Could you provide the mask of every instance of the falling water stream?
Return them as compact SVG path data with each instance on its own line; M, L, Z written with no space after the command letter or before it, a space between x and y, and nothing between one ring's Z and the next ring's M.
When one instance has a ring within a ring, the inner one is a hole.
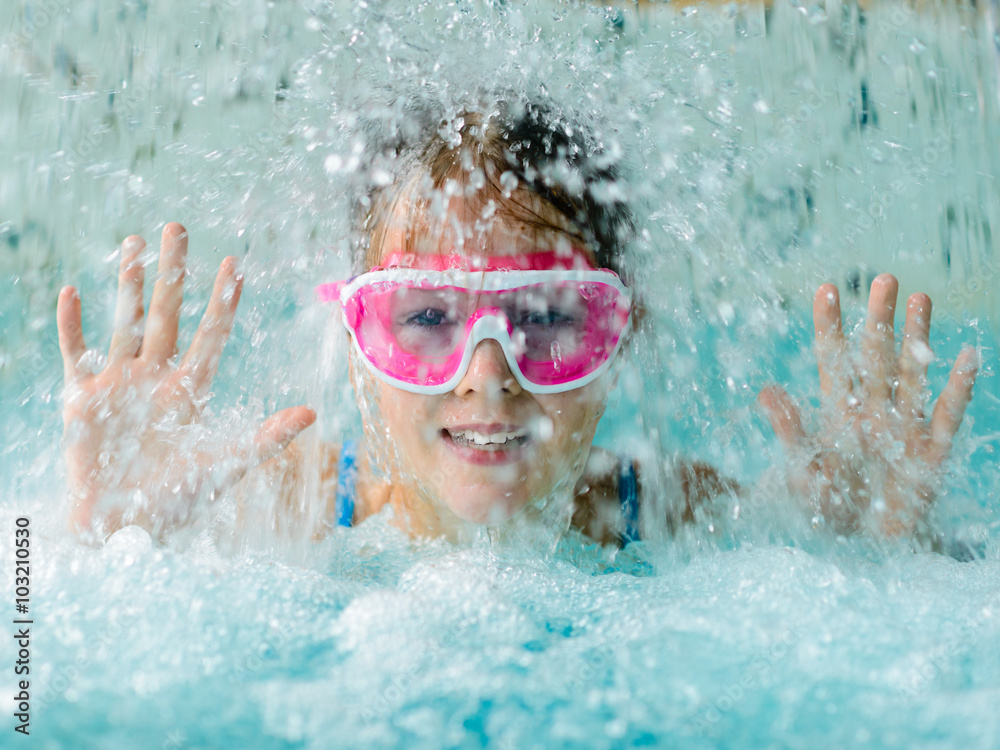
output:
M1000 395L996 383L1000 264L1000 55L996 4L775 1L772 6L483 2L387 3L308 0L6 0L0 10L0 563L0 729L3 747L73 748L668 747L1000 747L1000 505ZM219 376L212 412L223 424L247 424L279 408L308 401L320 409L319 435L336 442L360 424L344 361L311 289L349 272L351 190L365 170L358 124L373 110L417 93L453 116L479 91L507 89L542 98L599 120L629 169L618 188L637 206L642 232L630 261L656 333L635 343L596 440L650 461L697 457L755 490L743 504L726 500L673 538L636 544L616 556L570 539L552 544L410 542L383 515L322 541L269 541L266 521L247 546L221 545L211 522L166 546L133 526L93 549L66 533L60 446L62 373L54 325L56 295L65 283L80 288L89 346L108 348L121 240L134 232L153 239L167 220L185 223L192 239L181 338L190 341L221 258L237 254L245 266L246 290ZM810 523L767 477L783 455L754 401L759 388L777 381L814 406L817 380L811 349L811 293L825 280L841 287L848 330L861 322L869 281L886 270L899 276L902 294L925 290L935 301L931 389L939 392L963 342L980 347L983 372L929 522L952 556L837 536ZM31 518L31 735L14 733L14 530L16 517Z

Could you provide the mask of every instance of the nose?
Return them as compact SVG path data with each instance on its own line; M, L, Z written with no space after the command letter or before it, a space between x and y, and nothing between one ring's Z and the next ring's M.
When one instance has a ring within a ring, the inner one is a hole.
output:
M484 339L476 345L466 373L454 390L455 395L463 396L473 393L479 393L493 398L502 392L514 396L519 394L523 390L511 371L499 342L491 339Z

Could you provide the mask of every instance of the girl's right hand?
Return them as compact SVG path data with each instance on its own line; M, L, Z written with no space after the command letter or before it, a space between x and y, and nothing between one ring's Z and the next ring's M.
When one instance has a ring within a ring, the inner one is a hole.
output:
M148 313L144 322L142 252L146 245L140 237L130 237L123 242L113 337L105 366L96 372L94 351L88 353L82 333L80 296L73 287L64 287L59 296L57 317L60 347L65 367L64 438L71 506L69 516L70 527L83 536L102 538L127 524L138 523L156 535L189 518L195 502L225 490L256 464L280 452L316 418L313 410L298 405L271 416L250 436L231 444L209 434L200 424L221 354L232 326L243 283L234 257L227 257L220 266L208 307L187 353L179 362L175 360L187 246L187 231L174 222L163 230L156 283Z

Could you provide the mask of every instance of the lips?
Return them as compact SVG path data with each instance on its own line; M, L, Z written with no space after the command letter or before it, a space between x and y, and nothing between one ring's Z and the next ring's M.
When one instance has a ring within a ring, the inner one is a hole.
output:
M465 424L441 429L441 438L450 449L462 459L470 463L491 465L511 462L519 458L530 439L528 428L511 424L494 423L490 424Z

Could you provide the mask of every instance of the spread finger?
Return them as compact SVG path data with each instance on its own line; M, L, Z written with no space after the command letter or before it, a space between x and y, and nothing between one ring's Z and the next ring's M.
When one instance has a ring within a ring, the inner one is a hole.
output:
M140 237L132 236L124 241L121 248L121 260L114 323L114 329L108 359L112 361L137 357L142 341L144 271L140 255L145 248L145 243Z
M209 387L216 373L219 361L232 327L242 288L242 276L237 269L237 258L228 256L222 263L218 272L210 301L195 336L182 364L182 368L187 369L199 391Z
M934 463L939 463L945 459L950 451L953 438L961 423L967 406L970 400L978 369L978 353L970 347L963 350L954 364L947 384L938 398L931 419L931 435L933 450L930 460Z
M894 317L899 282L890 274L880 274L872 283L869 297L868 312L862 346L863 361L860 374L863 390L868 401L868 412L882 413L890 396L895 367Z
M163 363L176 353L179 317L183 295L183 283L187 246L187 232L181 224L172 223L167 225L163 231L157 274L142 349L143 360L154 363Z
M58 299L57 312L57 323L59 343L64 365L64 374L67 382L75 379L78 373L77 364L86 351L86 346L82 332L81 315L81 304L78 291L74 287L66 286L61 291Z
M813 314L815 334L815 346L821 391L824 401L837 405L843 409L851 387L850 364L847 359L842 327L841 312L838 288L830 283L820 286L814 297Z
M933 353L929 346L929 332L932 306L930 298L924 294L912 294L908 300L901 352L899 362L899 382L896 393L896 408L905 418L918 419L923 418L923 405L928 364L933 360Z

